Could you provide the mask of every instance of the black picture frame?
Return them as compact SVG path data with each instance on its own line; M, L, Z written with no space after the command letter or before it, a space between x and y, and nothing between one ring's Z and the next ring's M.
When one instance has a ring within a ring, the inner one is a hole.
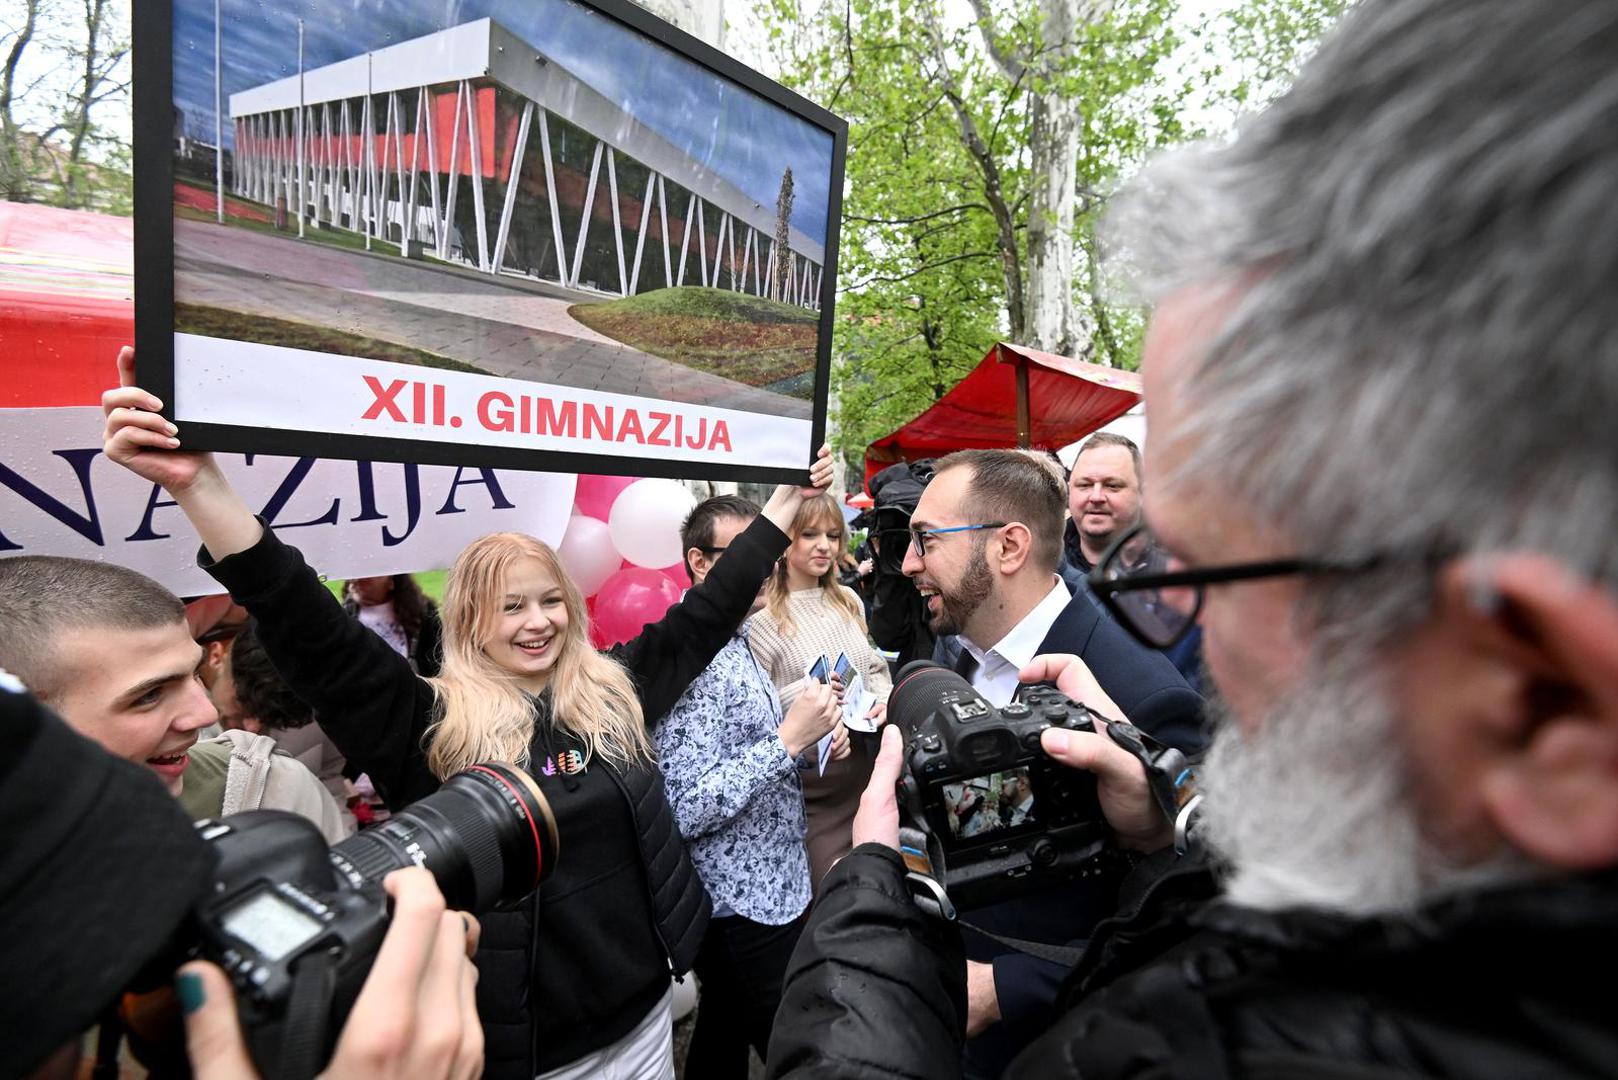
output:
M218 423L175 415L175 315L174 0L144 0L133 9L135 335L139 383L164 401L164 414L181 426L186 446L190 449L570 472L764 482L801 481L804 468L702 460L684 461L655 456L626 456L303 430L293 421L255 425ZM627 0L573 0L666 48L832 136L823 265L817 290L818 316L810 440L803 448L805 465L825 438L834 318L839 231L848 128L841 118Z

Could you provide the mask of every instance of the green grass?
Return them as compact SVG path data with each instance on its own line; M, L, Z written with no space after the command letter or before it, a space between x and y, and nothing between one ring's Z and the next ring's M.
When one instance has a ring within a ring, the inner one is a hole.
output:
M429 571L416 572L412 575L425 594L436 603L441 603L448 570L431 570ZM344 597L343 588L345 580L329 579L325 583L329 591L341 601Z
M610 302L573 305L568 312L586 326L633 348L755 387L768 386L814 370L819 315L802 308L727 290L699 287L679 287L658 290Z
M175 331L308 350L338 355L389 361L440 369L485 374L481 369L467 363L424 350L317 325L258 315L240 313L225 308L185 303L175 303Z

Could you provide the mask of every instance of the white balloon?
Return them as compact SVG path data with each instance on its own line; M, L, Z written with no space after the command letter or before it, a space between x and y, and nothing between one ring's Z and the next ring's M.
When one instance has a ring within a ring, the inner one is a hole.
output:
M621 492L610 509L609 524L612 541L625 559L638 566L659 569L681 561L680 527L696 504L694 495L677 481L659 478L637 480Z
M558 557L584 597L592 597L621 565L622 557L614 544L608 525L596 518L575 514L569 520L566 532L557 550Z

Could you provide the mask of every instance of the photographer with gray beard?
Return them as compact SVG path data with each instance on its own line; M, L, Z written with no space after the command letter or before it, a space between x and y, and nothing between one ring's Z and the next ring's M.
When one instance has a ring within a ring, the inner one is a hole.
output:
M1223 699L1215 742L1199 775L1202 814L1191 854L1177 857L1138 762L1102 734L1047 731L1048 754L1093 773L1118 847L1139 853L1137 900L1096 929L1065 987L1057 1021L1012 1064L1006 1076L1618 1076L1618 1020L1576 973L1618 946L1618 505L1618 200L1618 7L1592 0L1362 0L1304 68L1294 88L1225 144L1181 150L1152 164L1112 203L1110 250L1128 254L1138 289L1155 307L1142 362L1150 432L1144 515L1173 562L1166 572L1122 577L1104 562L1090 581L1121 623L1148 644L1166 645L1200 613L1208 669ZM771 1076L955 1076L967 1006L959 930L914 904L897 851L898 734L888 735L855 824L856 849L828 875L790 970L768 1063ZM1082 665L1044 656L1023 671L1114 717Z

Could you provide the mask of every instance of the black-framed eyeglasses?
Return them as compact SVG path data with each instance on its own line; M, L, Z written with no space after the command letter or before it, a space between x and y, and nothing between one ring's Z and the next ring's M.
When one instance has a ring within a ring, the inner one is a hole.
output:
M696 546L699 551L707 555L714 556L727 550L727 546Z
M925 558L927 554L927 544L929 540L948 534L1003 528L1008 523L1002 522L985 523L934 529L918 529L913 527L908 529L910 544L921 558Z
M1382 552L1354 562L1301 558L1280 559L1183 570L1165 570L1168 560L1143 523L1127 531L1110 546L1087 577L1087 582L1110 613L1140 642L1154 649L1168 648L1183 639L1195 624L1204 600L1205 586L1297 574L1360 573L1389 562L1394 557Z

